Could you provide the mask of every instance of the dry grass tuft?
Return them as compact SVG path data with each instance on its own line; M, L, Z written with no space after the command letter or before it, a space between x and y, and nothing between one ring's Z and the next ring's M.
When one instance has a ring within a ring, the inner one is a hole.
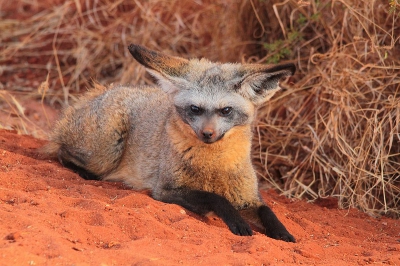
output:
M372 215L400 216L400 77L400 51L399 0L378 0L368 4L360 0L288 0L284 1L172 0L139 0L95 1L83 0L15 2L0 0L0 74L0 89L13 92L0 91L0 99L5 107L20 115L22 121L26 121L16 99L12 98L15 93L29 95L54 106L65 105L92 84L92 78L102 83L151 83L149 76L131 59L126 47L132 42L143 44L150 48L185 57L206 57L212 60L275 63L290 60L298 65L298 73L284 85L285 89L259 111L258 136L254 141L254 160L262 177L288 197L306 197L310 199L331 196L337 197L341 208L356 207ZM28 123L21 123L22 132L29 132ZM42 94L36 92L39 86Z
M255 157L262 169L261 174L275 187L280 188L283 194L294 197L306 197L312 199L330 196L338 197L340 208L357 207L372 215L384 214L399 217L400 211L400 55L399 47L400 27L396 22L397 14L388 14L388 10L383 1L376 1L374 6L364 4L360 1L327 1L310 1L310 7L290 8L290 20L286 24L294 25L287 31L302 37L295 40L298 44L293 51L301 74L294 89L288 89L270 102L259 112L260 122L257 128L259 138L256 142Z

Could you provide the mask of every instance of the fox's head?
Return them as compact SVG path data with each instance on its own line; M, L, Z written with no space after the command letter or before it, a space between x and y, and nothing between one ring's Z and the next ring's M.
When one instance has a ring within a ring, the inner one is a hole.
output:
M171 95L177 112L183 121L191 127L199 139L208 144L220 140L232 127L251 124L254 118L255 109L261 104L271 98L275 92L279 90L278 82L282 78L293 75L295 71L294 64L277 65L272 66L257 64L230 64L214 63L204 59L194 59L188 60L183 58L171 56L156 52L139 45L131 44L128 48L133 57L140 63L145 66L152 75L157 78L162 89Z

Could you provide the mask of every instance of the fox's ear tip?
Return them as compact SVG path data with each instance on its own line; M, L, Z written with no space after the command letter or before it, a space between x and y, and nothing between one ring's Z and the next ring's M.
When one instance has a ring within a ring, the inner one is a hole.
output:
M294 75L296 71L296 65L293 63L288 63L287 65L289 70L291 73L291 75Z
M141 45L132 43L128 47L128 49L133 58L135 58L138 62L146 67L154 69L154 67L150 67L153 65L151 61L153 57L157 56L158 53L147 48Z
M140 50L144 49L144 47L140 45L132 43L128 46L128 50L132 53L136 53L139 49Z
M267 71L270 72L279 72L281 73L281 77L285 77L292 76L295 74L296 70L296 65L293 63L285 63L287 64L282 64L276 65L272 67Z
M291 76L295 74L296 70L296 65L293 63L285 63L287 64L278 65L274 67L273 66L273 70L275 68L277 70L287 70L289 72L288 75L289 76Z

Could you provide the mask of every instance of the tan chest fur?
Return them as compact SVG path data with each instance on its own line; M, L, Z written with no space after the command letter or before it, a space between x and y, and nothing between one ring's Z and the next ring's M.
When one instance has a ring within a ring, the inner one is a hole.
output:
M257 180L250 160L251 138L251 128L248 126L238 126L233 128L220 140L212 144L206 144L199 140L190 128L182 122L176 120L176 123L171 123L167 128L167 132L178 155L177 169L175 169L175 173L179 174L175 179L179 185L187 187L191 189L202 190L216 193L227 198L231 203L239 209L253 204L258 192Z

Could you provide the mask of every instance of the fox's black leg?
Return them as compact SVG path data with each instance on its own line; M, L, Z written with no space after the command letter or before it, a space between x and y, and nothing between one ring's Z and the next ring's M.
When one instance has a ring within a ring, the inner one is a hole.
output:
M285 241L288 242L296 242L294 237L289 233L285 227L279 220L273 212L268 206L264 205L263 205L258 208L258 214L261 221L266 231L265 230L266 235L272 238Z
M244 220L239 213L227 199L217 194L204 191L184 189L172 189L163 191L163 196L160 200L167 203L175 203L197 214L204 215L212 211L222 219L228 226L232 233L243 236L248 236L252 235L252 231L249 225Z

